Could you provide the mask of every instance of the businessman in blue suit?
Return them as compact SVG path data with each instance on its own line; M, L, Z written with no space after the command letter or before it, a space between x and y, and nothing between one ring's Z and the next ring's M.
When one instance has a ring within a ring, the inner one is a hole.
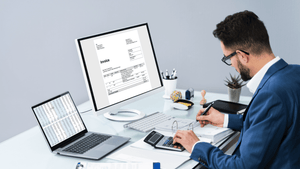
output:
M263 22L259 19L257 15L249 11L243 11L226 17L225 20L219 23L213 33L220 41L224 56L222 61L236 69L240 74L244 81L249 81L247 86L254 95L246 110L243 115L223 114L212 107L205 116L200 116L205 109L201 109L196 118L200 122L202 127L208 123L221 127L227 127L240 132L239 140L232 155L226 155L218 148L206 143L201 143L196 135L191 131L178 131L174 137L174 142L177 142L184 146L191 154L191 158L199 162L209 168L228 168L232 169L236 168L240 169L245 168L290 168L288 169L300 168L300 66L287 64L284 60L274 55L270 46L268 34Z

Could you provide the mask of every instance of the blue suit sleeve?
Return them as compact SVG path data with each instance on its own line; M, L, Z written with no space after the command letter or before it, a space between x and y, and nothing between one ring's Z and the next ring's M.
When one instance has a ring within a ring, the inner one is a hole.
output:
M199 162L209 168L229 168L233 169L254 168L265 168L276 153L287 126L287 119L288 113L285 113L286 109L286 98L280 97L271 92L260 92L252 103L249 109L246 120L240 136L240 143L238 143L238 151L233 155L226 155L218 148L206 143L197 143L190 157L194 160ZM235 125L230 122L230 123L234 128L239 129L241 124ZM233 121L237 121L240 123L238 117Z
M243 126L243 115L241 115L229 114L228 117L229 121L228 122L228 128L230 128L237 131L241 131L241 130Z

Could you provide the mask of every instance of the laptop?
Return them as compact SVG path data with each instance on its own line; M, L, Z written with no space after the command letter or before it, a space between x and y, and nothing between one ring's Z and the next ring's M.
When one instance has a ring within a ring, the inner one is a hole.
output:
M41 129L50 148L52 152L57 154L62 155L77 157L91 159L99 159L110 153L130 140L130 138L100 133L90 132L89 133L79 113L69 92L64 93L43 102L32 107L32 109Z

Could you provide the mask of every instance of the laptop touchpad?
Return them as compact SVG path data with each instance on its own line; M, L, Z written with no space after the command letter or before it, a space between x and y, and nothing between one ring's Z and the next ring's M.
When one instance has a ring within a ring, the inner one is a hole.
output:
M104 152L112 150L115 148L116 148L116 146L108 144L103 144L105 145L102 145L96 149L99 151L106 151Z

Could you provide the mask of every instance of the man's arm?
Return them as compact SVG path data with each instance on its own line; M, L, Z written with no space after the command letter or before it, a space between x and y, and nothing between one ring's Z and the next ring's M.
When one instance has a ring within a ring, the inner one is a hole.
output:
M200 115L206 110L204 109L200 109L196 117L197 120L201 120L199 122L201 125L201 127L209 123L216 126L220 127L224 127L225 123L226 123L226 127L228 125L227 123L230 122L232 123L231 127L236 130L240 130L242 127L243 121L243 117L240 115L234 115L232 116L230 121L224 119L228 118L228 114L225 115L221 113L217 110L213 108L211 108L207 114L208 115ZM180 142L178 143L184 142L185 147L190 153L193 151L194 147L199 141L198 137L191 131L179 131L174 135L174 139L173 143ZM189 139L184 139L187 138Z
M277 149L280 145L280 143L286 129L288 113L284 113L284 101L278 96L271 92L261 92L255 99L251 105L244 125L246 125L242 131L240 137L240 143L238 143L238 151L233 155L226 155L218 148L206 143L198 143L194 146L194 150L191 154L191 158L201 163L207 167L212 168L264 168L276 154ZM229 126L240 130L240 126L232 123L235 121L240 121L240 116L233 116L233 120L230 115L229 120Z
M243 124L243 116L241 115L230 114L226 114L226 115L221 113L217 110L213 108L211 108L207 113L207 115L200 115L206 110L204 109L199 110L198 115L197 113L196 119L200 121L199 122L201 125L201 127L205 126L207 124L211 124L215 126L222 127L227 126L227 127L237 131L241 131ZM223 124L226 123L227 123L225 120L225 116L227 119L228 117L228 124Z
M243 126L243 115L229 114L228 115L228 125L227 127L237 131L241 131L241 130Z

